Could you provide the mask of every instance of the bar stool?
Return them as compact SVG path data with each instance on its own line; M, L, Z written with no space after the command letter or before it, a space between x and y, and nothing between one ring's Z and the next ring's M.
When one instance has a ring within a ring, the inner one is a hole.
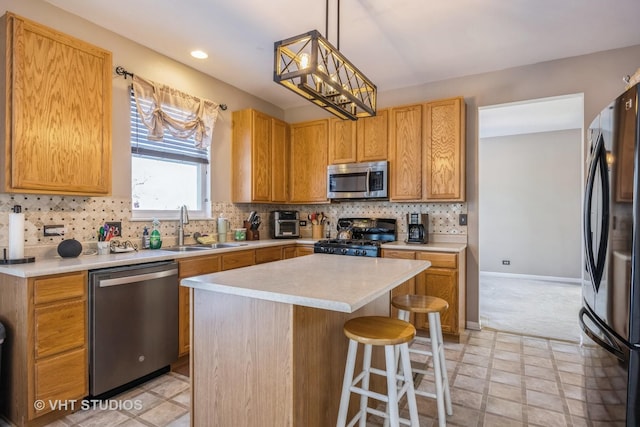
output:
M445 408L448 415L452 415L452 408L444 348L441 325L440 314L448 309L447 301L436 297L421 295L400 295L392 299L392 305L399 310L398 317L403 320L408 321L411 313L427 314L429 323L429 338L416 336L414 341L429 345L430 342L431 351L409 348L409 352L426 356L425 369L412 368L413 374L427 374L428 356L432 356L436 394L416 389L414 394L435 399L437 404L439 426L444 427L446 423Z
M360 395L360 407L358 412L347 425L352 426L358 421L360 427L366 427L367 412L382 417L394 427L398 427L400 422L415 427L419 426L417 407L415 398L408 344L415 337L416 331L413 325L403 320L378 316L365 316L351 319L344 324L344 333L349 339L349 344L341 397L337 423L337 427L345 427L351 392ZM384 346L386 370L371 368L371 354L373 345L378 346ZM370 373L386 376L387 386L387 395L382 394L369 390ZM359 343L364 344L363 365L362 370L354 380L354 371L358 347ZM409 408L410 421L399 417L398 401L406 394ZM367 406L369 397L387 403L387 413ZM398 349L403 369L403 375L397 374L396 348ZM361 381L361 387L356 386Z

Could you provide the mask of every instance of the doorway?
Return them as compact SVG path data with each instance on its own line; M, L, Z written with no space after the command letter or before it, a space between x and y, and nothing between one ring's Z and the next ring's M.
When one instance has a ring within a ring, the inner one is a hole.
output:
M575 94L483 107L479 107L479 209L480 319L482 327L534 336L579 342L581 335L577 319L581 301L582 256L581 215L584 155L583 133L583 94Z

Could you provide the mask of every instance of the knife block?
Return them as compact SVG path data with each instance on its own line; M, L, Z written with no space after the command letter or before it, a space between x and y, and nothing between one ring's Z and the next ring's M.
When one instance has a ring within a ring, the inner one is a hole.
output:
M260 239L259 234L259 230L256 229L254 230L251 229L251 223L247 221L243 221L244 228L246 229L246 240L258 240Z

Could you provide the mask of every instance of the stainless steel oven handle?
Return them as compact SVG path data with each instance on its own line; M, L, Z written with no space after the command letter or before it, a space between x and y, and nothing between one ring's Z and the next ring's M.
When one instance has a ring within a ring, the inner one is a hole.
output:
M99 283L99 287L106 287L120 285L129 284L146 280L149 280L161 278L179 274L177 269L171 269L169 270L159 271L157 272L117 278L100 280Z
M366 193L369 194L370 192L370 183L371 167L367 168L366 183Z

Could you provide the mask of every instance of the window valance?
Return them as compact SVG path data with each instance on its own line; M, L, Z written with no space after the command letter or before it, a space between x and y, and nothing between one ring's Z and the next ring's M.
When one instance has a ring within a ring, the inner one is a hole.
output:
M151 81L135 75L133 79L133 91L136 102L136 107L142 123L148 128L149 132L148 138L152 140L162 140L165 131L178 138L188 139L193 136L196 142L195 147L205 149L211 145L213 131L219 110L219 104L209 100L199 98L162 84Z

